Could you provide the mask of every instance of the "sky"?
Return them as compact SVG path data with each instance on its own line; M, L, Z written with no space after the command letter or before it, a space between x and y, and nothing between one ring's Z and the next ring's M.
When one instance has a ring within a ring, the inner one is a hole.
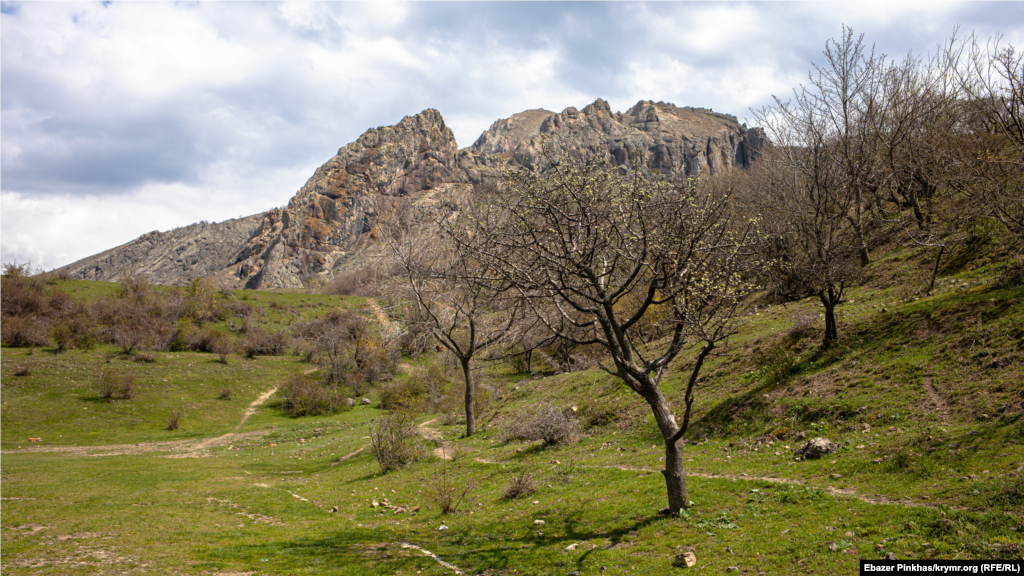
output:
M754 124L751 110L772 104L773 95L786 99L807 77L829 39L840 38L844 24L890 58L932 52L956 31L986 39L1002 33L1003 43L1024 48L1024 3L857 2L804 3L448 2L375 3L111 2L86 3L0 2L0 259L49 270L116 246L151 231L244 216L283 206L323 162L371 127L390 125L430 107L440 110L461 148L469 145L496 120L533 107L557 111L603 98L618 112L643 99L714 109Z

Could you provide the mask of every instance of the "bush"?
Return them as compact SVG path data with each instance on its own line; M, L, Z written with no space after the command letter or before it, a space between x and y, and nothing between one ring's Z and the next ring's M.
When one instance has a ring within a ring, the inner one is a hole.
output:
M541 408L533 414L525 415L515 418L504 427L504 437L506 441L531 441L542 440L549 445L574 442L579 437L579 427L577 421L563 412L548 404Z
M399 409L418 409L423 407L427 390L422 381L416 378L410 378L402 382L396 382L385 384L381 390L380 405L382 409L392 410Z
M97 390L101 398L109 400L116 398L121 398L127 400L133 398L136 394L138 390L133 375L119 375L113 372L105 372L97 379Z
M178 429L181 421L184 418L185 414L182 409L177 409L172 413L167 422L167 429L172 431Z
M413 420L410 415L402 412L386 411L369 423L371 444L376 458L383 471L398 470L412 463L421 456L422 451L416 435Z
M28 376L32 373L30 367L26 366L23 366L16 369L14 373L15 376Z
M15 316L7 316L0 323L0 342L12 347L21 347L48 346L50 343L44 322L37 318L30 318Z
M365 266L356 270L338 273L334 278L321 289L321 294L348 296L361 296L374 297L381 296L376 288L379 280L383 277L374 267Z
M225 348L231 350L230 337L211 326L198 327L190 317L184 317L176 323L174 333L168 348L172 351L190 351L218 353Z
M794 323L788 332L788 336L793 340L799 340L803 338L817 334L818 330L816 326L817 322L817 316L812 313L805 313L797 315L794 319Z
M524 469L517 475L513 475L503 494L503 498L507 500L511 500L532 494L537 491L533 480L533 476Z
M282 355L286 352L288 344L288 336L283 332L268 332L261 327L257 326L249 329L240 343L240 347L243 354L248 358L264 355L271 356Z
M90 317L83 315L59 320L50 328L49 335L57 353L62 352L67 349L77 348L84 350L89 350L95 347L97 340L97 336L94 326Z
M431 481L427 486L427 498L437 506L443 515L456 512L458 507L475 488L475 484L470 483L460 487L455 485L454 481L448 472L448 467L446 461L442 459L440 471L435 470Z
M329 415L349 408L347 401L346 391L335 386L325 385L309 378L304 375L299 375L294 377L283 386L283 393L285 400L285 408L290 416L295 417L318 415Z
M232 389L230 388L225 388L220 391L219 398L222 400L230 400L231 398L232 393Z

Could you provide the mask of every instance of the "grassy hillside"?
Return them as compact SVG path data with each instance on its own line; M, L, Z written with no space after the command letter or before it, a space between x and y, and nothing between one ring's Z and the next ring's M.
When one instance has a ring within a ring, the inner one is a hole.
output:
M457 416L422 403L415 416L422 458L407 468L382 473L369 446L367 422L379 416L380 384L368 394L374 403L328 416L290 418L279 393L267 394L316 366L295 355L244 357L194 352L152 352L154 362L136 362L109 345L57 354L46 348L0 349L2 480L0 541L5 574L600 574L670 573L675 556L692 550L700 573L785 574L855 573L859 558L977 558L1020 557L1024 550L1024 285L1000 286L998 266L947 267L938 289L926 297L899 280L902 265L925 256L897 248L870 268L872 277L840 307L841 344L822 353L820 307L815 301L751 308L727 349L706 366L698 387L694 427L687 434L689 485L694 505L682 518L661 517L665 483L658 472L663 450L648 409L637 396L598 369L564 374L516 374L505 361L480 367L485 396L478 435L463 439ZM230 297L258 308L260 322L279 330L344 306L373 321L377 317L362 299L295 293L237 293ZM574 444L506 441L507 428L547 404L576 417L582 434ZM457 396L459 380L438 353L399 358L400 374L384 386L422 390L414 384L442 375ZM104 371L133 376L139 392L130 399L101 399L96 382ZM797 461L792 452L817 435L835 442L840 451L817 460ZM663 387L677 405L693 350L679 357ZM116 284L65 282L65 291L93 299L116 294ZM440 514L437 493L449 485L467 493L453 514ZM514 477L528 474L536 491L514 500L502 497ZM229 314L211 325L227 334L242 320ZM183 411L177 430L167 429L171 414Z

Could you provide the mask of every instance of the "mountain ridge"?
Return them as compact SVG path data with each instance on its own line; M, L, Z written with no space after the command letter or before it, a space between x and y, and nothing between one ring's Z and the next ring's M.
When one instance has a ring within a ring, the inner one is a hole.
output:
M284 207L216 224L198 223L168 232L151 232L125 244L56 269L58 273L79 279L116 281L130 271L158 284L182 285L198 277L211 277L217 285L229 288L301 288L314 278L326 281L358 253L376 240L376 207L382 199L417 198L428 193L435 197L497 177L504 166L543 171L549 167L545 148L555 156L585 160L599 153L612 165L632 166L637 163L671 177L695 176L749 165L767 141L761 129L749 129L732 116L701 108L679 107L669 103L642 100L625 112L612 112L607 102L599 98L581 110L571 106L558 113L540 109L527 110L495 121L472 145L460 149L440 112L432 108L406 117L394 125L371 128L315 170Z

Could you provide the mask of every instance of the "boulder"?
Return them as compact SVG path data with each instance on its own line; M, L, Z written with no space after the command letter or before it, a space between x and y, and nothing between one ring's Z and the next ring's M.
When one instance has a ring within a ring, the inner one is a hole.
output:
M686 568L694 567L696 564L696 558L694 553L689 551L684 553L676 555L673 561L673 565L677 567Z
M838 448L830 440L820 437L816 437L807 442L803 447L795 451L794 454L809 459L814 459L819 458L823 455L837 452Z

